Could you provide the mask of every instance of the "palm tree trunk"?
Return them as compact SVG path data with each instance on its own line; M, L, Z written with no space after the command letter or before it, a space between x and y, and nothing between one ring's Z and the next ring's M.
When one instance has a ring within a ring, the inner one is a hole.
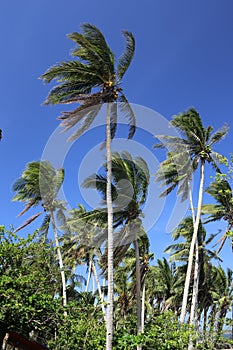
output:
M191 307L190 315L190 319L189 321L191 325L196 324L197 320L197 304L198 300L197 298L198 294L199 278L199 260L198 241L198 235L195 242L195 257L194 276L193 289ZM192 194L191 189L189 184L190 204L192 215L193 223L193 227L195 227L195 211L192 198ZM193 343L191 340L189 343L188 350L192 350L193 348Z
M137 321L137 334L140 334L141 332L141 283L140 264L140 260L139 251L138 242L137 238L134 242L135 253L136 263L136 303ZM137 350L141 350L141 346L137 346Z
M113 260L114 256L113 255L114 246L113 237L113 209L112 204L111 181L112 176L111 145L111 137L110 122L111 104L109 103L107 104L106 125L106 147L107 169L107 188L106 192L108 224L108 296L107 309L106 342L106 350L112 350L113 330L113 313L114 291L114 281L113 268L114 270Z
M62 283L62 290L63 306L65 307L67 304L67 300L66 285L66 281L64 269L63 261L61 252L59 244L58 236L56 226L53 212L52 211L50 212L52 224L54 235L55 240L55 244L57 252L59 263L60 270ZM67 316L67 312L65 310L64 312L64 316Z
M98 277L95 265L92 259L92 268L96 281L99 294L99 295L101 302L101 306L103 314L103 316L106 323L106 316L104 304L104 299L103 294L101 290L101 288Z
M198 243L198 239L196 239L195 246L195 256L194 273L194 277L193 290L191 306L190 317L190 325L194 325L196 330L197 322L197 310L198 296L199 278L199 258Z
M202 201L204 189L204 163L202 160L201 166L201 170L199 191L198 200L197 213L195 222L193 235L190 247L186 277L183 295L182 306L180 320L181 323L184 323L186 314L187 303L191 276L193 260L195 244L197 239L197 235L200 221L202 205Z
M198 234L196 239L195 246L195 257L194 276L193 290L191 306L190 319L190 323L191 325L195 324L195 329L197 325L197 317L198 319L197 311L198 299L199 279L199 270L200 272L199 265L199 255L198 238ZM192 215L193 223L193 227L195 224L195 212L193 203L192 198L192 193L190 188L189 187L190 199L190 204Z
M92 261L92 257L89 262L89 266L88 273L87 282L85 292L88 292L88 290L90 282L92 267L91 269Z
M94 296L95 290L95 278L93 273L92 278L92 293Z
M142 290L142 306L141 310L142 308L141 317L141 330L142 334L144 332L145 320L145 300L146 292L146 288L145 277L144 280Z
M208 308L206 307L204 307L203 322L203 340L205 345L206 337L207 321L207 318Z
M197 325L197 319L198 317L197 312L198 298L199 278L199 270L200 272L199 265L199 255L198 238L198 234L196 239L195 246L195 258L194 277L193 292L192 299L190 317L190 324L193 325L193 324ZM195 211L192 198L192 193L189 185L190 202L191 212L192 212L193 226L195 225Z

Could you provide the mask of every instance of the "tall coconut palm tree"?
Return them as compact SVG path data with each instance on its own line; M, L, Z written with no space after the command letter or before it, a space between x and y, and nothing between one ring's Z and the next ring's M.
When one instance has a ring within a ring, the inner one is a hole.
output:
M218 174L215 180L210 185L206 190L206 193L210 194L214 198L216 202L215 204L208 204L203 206L202 210L204 214L207 214L207 218L205 222L213 222L223 220L227 222L227 226L224 233L219 240L220 244L218 251L219 254L228 236L232 239L232 235L233 219L233 202L232 189L229 183L225 178Z
M86 23L82 25L82 34L76 32L67 36L74 41L77 46L72 52L73 60L59 63L49 69L40 77L44 82L48 83L55 79L59 84L51 90L45 102L47 104L64 104L77 103L80 105L73 110L68 112L63 112L59 119L62 120L61 124L67 130L79 124L71 139L76 139L91 125L98 113L103 103L107 103L106 122L106 148L108 175L108 185L106 191L108 219L108 303L107 321L106 349L112 349L113 325L113 252L111 182L111 140L115 135L117 123L117 107L116 102L119 101L123 104L122 108L129 121L130 126L129 133L129 138L132 137L135 131L135 120L134 115L120 86L121 81L131 62L134 54L135 44L133 34L127 31L122 32L126 40L126 49L116 64L114 55L100 30L93 25Z
M22 172L21 177L17 179L13 185L13 191L16 193L12 200L25 203L25 208L18 214L20 216L27 212L30 208L35 207L40 204L42 206L45 213L45 217L41 226L40 233L46 239L49 228L51 222L53 230L61 274L62 288L63 306L66 306L67 302L66 289L66 281L62 255L60 247L55 216L56 215L60 222L64 223L65 219L64 212L65 208L63 203L57 197L64 180L64 169L55 170L51 164L47 161L43 161L39 162L35 161L27 164L26 169ZM25 223L14 231L17 232L35 220L43 212L39 212L28 219Z
M115 263L117 264L122 258L124 256L130 245L133 241L136 261L136 277L137 323L137 330L139 334L141 331L141 284L140 261L140 252L138 244L138 233L143 232L140 217L142 212L141 208L146 200L149 183L149 170L145 161L140 157L133 158L127 151L120 153L116 152L112 154L112 183L111 185L114 208L113 220L115 228L121 227L115 240ZM102 193L104 202L106 199L106 194L107 178L106 174L107 168L106 162L104 165L105 170L105 174L95 174L87 178L83 184L84 187L97 189ZM102 212L100 208L99 214L100 216Z
M205 163L210 163L214 168L220 172L217 162L225 160L223 156L213 151L212 146L224 138L228 131L228 126L225 126L213 134L212 133L213 129L212 125L206 128L203 125L202 120L199 114L195 109L192 108L184 113L174 116L172 121L170 122L181 135L181 138L172 136L158 135L158 137L162 142L157 145L157 147L165 147L172 151L172 154L180 154L179 160L185 152L188 152L190 157L191 163L189 169L193 172L200 166L200 181L198 199L196 215L193 230L193 238L190 247L187 271L184 289L182 307L180 320L183 323L185 319L188 296L193 260L194 250L197 238L198 229L200 221L203 195L204 189L204 181L205 177L204 173L205 167Z

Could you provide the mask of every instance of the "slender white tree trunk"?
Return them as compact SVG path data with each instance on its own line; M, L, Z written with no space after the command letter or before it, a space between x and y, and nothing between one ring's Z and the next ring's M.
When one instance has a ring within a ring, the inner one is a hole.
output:
M92 267L91 269L92 261L92 257L89 262L88 273L87 282L85 290L85 292L88 292L88 290L90 282Z
M141 332L144 332L145 320L145 304L146 288L145 278L144 276L144 280L142 288L142 305L141 320Z
M197 306L198 300L199 274L199 255L198 242L198 238L195 243L195 256L194 273L194 277L193 290L191 307L190 316L190 325L195 325L195 329L196 328L197 322Z
M198 299L199 279L199 270L200 272L199 265L199 255L198 238L198 234L197 237L195 244L195 258L194 277L194 281L193 290L191 307L190 318L190 324L193 325L197 325L197 311ZM192 215L193 223L193 227L195 224L195 212L192 198L192 194L191 189L189 189L190 197L190 204Z
M101 290L101 286L100 285L98 276L94 262L92 260L92 267L94 275L96 280L98 291L100 298L101 302L101 306L105 322L106 322L106 316L104 304L104 299L103 294Z
M112 350L113 330L113 313L114 291L114 272L113 257L114 259L113 252L114 248L113 235L113 209L112 204L111 181L112 176L111 145L111 136L110 123L111 103L107 103L106 126L106 146L107 168L107 189L106 193L108 221L108 291L107 312L107 316L106 339L106 350Z
M192 325L197 322L197 313L198 297L199 277L199 258L198 239L198 234L197 237L195 244L195 258L194 277L193 290L191 306L190 319L190 324ZM190 202L191 212L192 212L193 228L195 225L195 211L192 198L192 194L190 186L189 185ZM188 349L188 350L192 350L193 348L193 343L191 339L190 341Z
M93 296L95 292L95 277L93 273L92 275L92 292Z
M64 269L63 261L59 243L59 241L56 227L55 220L53 212L50 212L53 230L54 234L55 242L59 264L61 276L62 284L62 290L63 306L65 307L67 304L67 300L66 285L66 281ZM64 316L67 316L67 312L65 310L64 312Z
M200 221L201 213L202 203L204 188L204 162L202 161L201 165L201 169L200 182L198 200L197 213L195 222L193 235L190 247L186 277L183 295L181 314L180 319L181 323L184 323L186 314L186 312L190 283L192 268L194 252L195 244L197 239L197 235Z
M136 263L136 303L137 321L137 334L140 334L141 332L141 284L140 265L140 260L138 243L137 238L134 242L135 253ZM141 346L139 345L137 345L137 350L141 350Z

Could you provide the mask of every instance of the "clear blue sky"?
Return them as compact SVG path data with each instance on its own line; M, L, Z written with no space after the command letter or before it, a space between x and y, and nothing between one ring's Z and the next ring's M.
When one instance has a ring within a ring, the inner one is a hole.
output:
M69 53L74 44L66 38L66 34L80 30L80 23L87 22L94 24L101 29L113 51L119 56L124 47L124 41L120 33L126 29L133 32L136 39L136 53L131 66L124 79L124 90L130 102L148 107L158 112L169 120L171 116L194 106L200 113L206 126L211 124L216 129L226 122L232 126L233 76L233 0L147 0L143 2L128 0L109 1L45 0L35 1L27 0L2 0L0 6L0 28L1 42L0 73L1 119L0 126L3 130L3 139L0 145L1 165L0 206L0 222L8 227L12 223L16 228L24 219L15 217L22 208L20 204L12 203L12 184L25 167L26 163L40 158L47 142L59 123L56 119L63 107L45 107L41 105L51 86L46 86L37 78L52 64L70 58ZM152 249L159 258L162 251L171 241L168 233L164 233L164 221L162 218L151 233ZM217 150L227 155L233 151L232 136L232 127L229 133ZM94 145L88 137L82 141L82 147L77 143L74 148L78 155L86 145L85 153ZM232 253L228 244L222 254L226 266L232 266ZM77 185L70 172L69 181L66 176L66 186ZM152 145L145 141L146 147L151 150ZM77 196L74 203L78 203L82 200Z

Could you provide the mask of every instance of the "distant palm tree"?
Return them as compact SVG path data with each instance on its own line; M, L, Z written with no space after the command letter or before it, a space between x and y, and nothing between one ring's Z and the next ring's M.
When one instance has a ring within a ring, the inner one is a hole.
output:
M180 273L184 273L187 269L187 262L189 254L190 245L192 240L193 228L193 222L192 217L185 217L182 221L174 231L172 235L175 241L181 238L185 240L180 242L171 244L165 249L165 253L170 253L170 260L174 261L179 263L178 270L180 270ZM204 270L205 264L210 262L210 260L214 259L218 259L216 252L209 249L207 247L213 240L217 234L211 234L207 239L205 228L200 221L199 226L197 239L198 245L198 253L199 257L198 276L199 276L198 281L199 286L198 290L203 291L204 282L206 278ZM192 271L192 275L195 273L194 268ZM181 262L185 265L180 265ZM194 258L195 261L195 255ZM193 286L194 289L194 283Z
M218 254L220 252L228 236L232 238L232 232L231 232L233 225L233 200L232 189L228 181L220 175L210 185L205 191L209 194L215 199L216 203L214 204L208 204L203 206L202 210L204 214L207 214L207 218L205 222L213 222L223 220L227 222L227 228L222 236L219 241L220 245L218 250ZM233 240L232 243L233 245Z
M200 180L198 201L192 240L190 247L187 272L186 276L180 321L183 323L185 319L188 296L193 260L194 250L197 238L198 229L201 215L202 201L204 189L204 177L205 163L210 163L216 170L220 172L218 165L218 161L222 161L226 158L213 151L212 146L223 139L228 131L228 126L224 126L223 128L212 134L213 129L212 125L206 128L203 125L202 120L198 112L192 108L184 113L174 116L172 121L170 122L183 137L180 138L172 136L160 135L159 137L162 142L155 146L158 147L166 147L171 150L172 154L179 158L179 162L181 161L183 156L185 155L185 164L187 157L187 151L189 154L191 163L189 169L193 172L200 166Z
M86 219L87 212L83 206L79 205L78 209L73 209L69 211L69 215L66 220L66 224L69 228L69 232L63 235L62 239L63 243L64 258L68 267L69 265L74 272L78 265L85 264L87 265L88 273L88 277L86 283L86 293L88 290L91 275L93 272L97 284L103 315L106 322L106 317L104 303L104 296L102 292L97 273L96 267L95 258L101 256L101 252L99 247L94 243L101 239L102 234L105 238L107 236L103 233L103 229L98 225L95 217ZM106 234L106 228L105 231Z
M113 300L114 296L113 279L113 256L112 211L111 186L111 140L115 135L117 123L117 101L121 102L122 110L129 121L130 126L129 133L129 138L133 137L135 130L135 117L120 86L121 81L129 66L133 57L135 48L135 41L132 33L126 31L122 32L126 40L126 49L116 65L115 58L113 53L107 44L103 35L98 28L90 24L86 23L82 25L82 34L76 32L67 36L78 45L72 52L73 60L57 64L48 69L40 78L47 83L56 80L60 83L51 90L44 104L64 104L77 103L80 105L73 110L68 112L63 112L61 117L58 118L62 121L61 125L67 130L77 125L82 122L70 139L76 139L85 131L89 128L100 110L102 104L107 103L106 122L106 149L108 173L108 185L106 191L108 219L108 307L107 318L106 349L112 349L113 326Z
M227 312L231 309L233 297L233 271L229 267L225 273L224 269L220 266L216 267L213 267L213 277L214 279L213 288L210 292L213 298L213 302L216 306L215 311L215 322L216 326L214 334L215 334L215 347L217 347L223 328L224 322Z
M27 164L26 169L22 172L21 177L17 179L13 185L13 191L17 193L12 200L25 203L25 209L18 214L20 216L27 212L30 208L35 207L40 204L42 206L45 213L45 217L40 229L40 233L46 240L50 223L51 221L52 225L55 241L61 274L62 286L63 306L66 306L67 302L66 289L66 280L62 257L57 230L57 227L55 219L55 213L59 221L64 224L65 220L64 210L65 210L64 204L57 197L64 180L64 170L62 169L55 170L51 164L47 161L43 161L39 162L35 161ZM15 233L28 225L43 213L39 212L28 219L25 223L15 230Z

